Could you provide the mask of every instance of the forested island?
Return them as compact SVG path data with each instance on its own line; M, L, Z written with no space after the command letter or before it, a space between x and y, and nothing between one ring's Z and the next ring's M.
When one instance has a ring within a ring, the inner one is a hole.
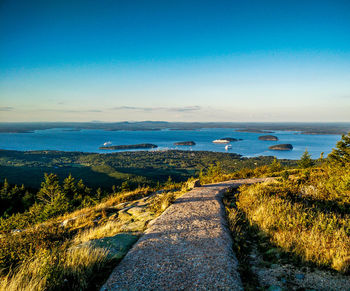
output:
M278 137L273 135L265 135L263 136L259 136L258 140L259 138L259 140L268 141L278 141Z
M293 150L293 146L290 144L280 144L278 145L274 145L269 147L270 150L283 150L281 151Z
M181 142L175 142L174 145L187 146L193 146L197 144L193 141L183 141Z

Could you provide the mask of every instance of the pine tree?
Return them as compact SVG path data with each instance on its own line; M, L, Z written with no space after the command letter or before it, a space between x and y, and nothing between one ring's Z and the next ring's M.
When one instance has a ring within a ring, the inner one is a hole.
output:
M122 192L125 192L130 191L130 187L128 181L124 181L122 184L121 188Z
M103 194L102 193L102 189L99 187L96 192L96 199L99 200L100 200Z
M90 196L91 192L91 188L88 187L84 184L82 179L80 179L78 183L76 185L77 191L77 195L82 196L80 197Z
M41 188L38 193L37 196L40 201L43 202L44 206L40 215L40 220L44 221L52 217L63 214L69 210L69 204L67 199L59 184L59 180L57 175L53 174L46 174L45 172L44 182L41 183Z
M173 183L171 176L169 176L168 179L165 184L165 187L170 187Z
M311 158L311 156L307 150L307 148L301 157L298 163L299 168L309 168L315 165L314 161Z
M270 172L278 172L282 170L282 167L280 163L275 156L274 159L270 165L269 168Z
M61 186L60 188L59 181L57 175L53 174L49 174L45 173L44 180L45 181L41 183L41 188L38 193L37 196L39 200L45 203L49 203L53 202L56 197L60 195L62 195Z
M328 159L331 163L336 163L341 165L342 166L346 166L344 165L350 164L350 132L346 135L342 135L342 139L341 140L337 142L336 149L332 149L334 150L329 154Z
M75 180L72 176L71 174L66 178L64 179L63 184L63 191L66 197L70 200L72 200L77 193L77 189L76 185Z
M3 186L0 191L0 199L6 199L8 198L8 194L10 191L10 186L6 178L5 178Z

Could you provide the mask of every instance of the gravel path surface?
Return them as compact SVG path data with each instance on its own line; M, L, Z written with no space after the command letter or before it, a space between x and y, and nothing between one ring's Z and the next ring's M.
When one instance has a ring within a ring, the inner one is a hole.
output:
M226 224L224 207L222 203L222 195L226 189L238 187L242 184L261 182L267 179L242 179L207 185L196 188L182 196L151 224L144 234L128 253L115 269L101 290L244 290L237 269L237 260L232 250L232 240Z

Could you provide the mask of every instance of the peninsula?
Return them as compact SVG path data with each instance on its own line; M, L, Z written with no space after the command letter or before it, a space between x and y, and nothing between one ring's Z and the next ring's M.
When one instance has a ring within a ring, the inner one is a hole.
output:
M117 150L134 149L146 149L157 148L158 146L154 144L150 144L146 143L145 144L141 144L127 145L119 145L107 146L103 146L99 147L99 149L104 150Z

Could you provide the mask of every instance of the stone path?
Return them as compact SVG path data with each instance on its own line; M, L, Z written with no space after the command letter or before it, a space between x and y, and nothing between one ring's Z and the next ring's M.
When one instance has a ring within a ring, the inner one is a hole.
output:
M229 188L235 188L243 184L250 184L264 181L267 179L242 179L207 185L196 188L182 196L151 224L144 234L128 253L115 269L101 290L240 290L244 290L237 269L237 260L232 250L232 240L226 224L222 195Z

